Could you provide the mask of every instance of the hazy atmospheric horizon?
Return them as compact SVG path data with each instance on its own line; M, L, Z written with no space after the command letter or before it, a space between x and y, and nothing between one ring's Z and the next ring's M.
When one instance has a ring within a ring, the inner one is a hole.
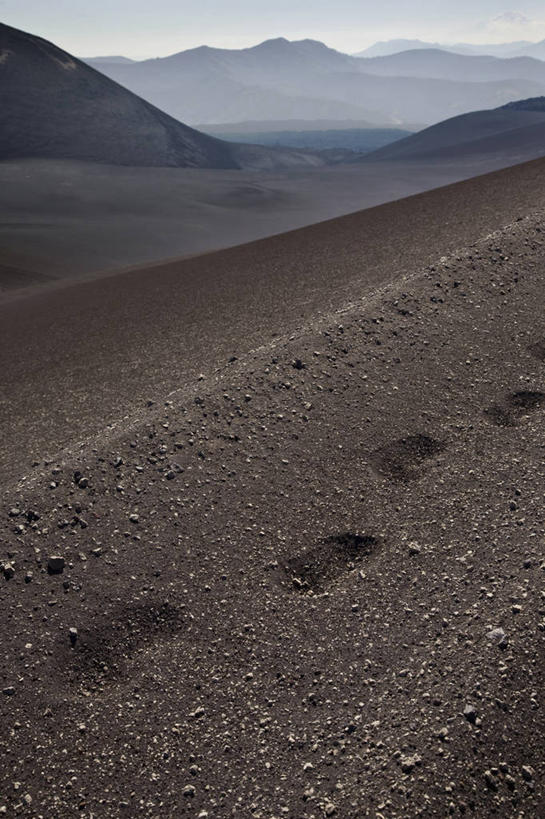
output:
M413 38L442 42L497 43L519 40L537 41L545 37L545 11L541 0L531 0L510 8L497 0L419 0L410 4L403 0L385 0L380 4L355 0L341 0L333 6L326 0L316 0L310 11L285 0L270 4L260 0L236 0L228 5L222 0L203 0L199 4L172 0L157 0L152 4L144 0L97 0L92 4L78 0L52 0L46 5L40 0L25 0L24 6L17 0L3 0L0 4L4 23L50 39L66 50L81 56L120 54L136 59L165 55L204 44L216 47L237 48L252 46L266 39L283 36L289 39L315 38L340 51L353 52L365 48L378 40Z

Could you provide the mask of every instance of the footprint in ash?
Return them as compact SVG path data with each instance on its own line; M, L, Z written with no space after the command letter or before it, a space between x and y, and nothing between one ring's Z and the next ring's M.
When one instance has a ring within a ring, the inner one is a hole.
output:
M70 653L70 661L66 662L66 654L59 658L63 673L68 673L70 685L77 691L92 691L96 693L104 693L129 680L131 675L131 665L136 659L141 651L149 649L150 645L157 646L170 639L184 628L184 617L181 611L168 603L155 605L129 605L111 614L101 625L90 628L78 628L79 636Z
M447 448L447 444L426 434L414 434L388 443L380 447L371 453L370 461L372 466L377 473L393 481L404 482L417 479L422 475L431 464L434 458L444 452Z
M536 411L545 406L545 393L538 391L517 391L507 395L500 401L485 409L483 413L486 419L492 424L499 427L516 427L526 418Z
M343 576L357 568L361 563L373 557L379 549L379 540L370 534L343 533L325 538L303 553L292 558L284 564L283 584L300 593L323 593L336 584Z

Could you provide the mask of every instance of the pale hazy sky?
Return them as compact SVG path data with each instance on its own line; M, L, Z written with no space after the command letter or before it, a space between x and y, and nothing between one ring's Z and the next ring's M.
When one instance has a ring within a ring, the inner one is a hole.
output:
M354 52L378 40L403 37L442 41L499 42L522 39L535 40L545 39L545 0L525 0L516 6L496 0L368 0L284 0L0 0L0 18L2 22L42 36L78 56L121 54L135 58L161 56L203 44L229 48L247 47L272 37L284 36L290 39L314 38L340 50Z

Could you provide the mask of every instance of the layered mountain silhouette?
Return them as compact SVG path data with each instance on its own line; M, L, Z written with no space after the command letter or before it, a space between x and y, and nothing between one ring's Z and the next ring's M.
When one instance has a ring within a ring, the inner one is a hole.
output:
M373 57L391 55L407 50L420 49L440 49L444 51L462 54L487 55L505 58L525 56L545 60L545 40L538 42L520 41L498 44L471 44L465 43L445 44L424 41L417 39L394 39L386 41L381 41L353 55L357 57Z
M46 40L0 24L0 107L3 123L0 139L0 160L26 157L86 160L133 166L160 166L222 168L265 168L299 164L321 165L326 161L313 154L226 143L186 126Z
M430 124L460 113L500 105L512 100L545 94L545 66L535 61L497 66L493 61L484 68L475 57L454 57L455 68L448 62L450 55L435 51L403 57L398 66L395 61L364 60L343 54L313 40L294 42L279 38L248 49L232 50L202 47L161 58L128 64L102 62L97 65L100 71L175 117L192 124L225 123L248 120L315 119L365 119L376 125L394 124L399 125Z
M382 148L365 157L364 161L403 161L410 160L443 161L482 156L503 158L505 165L545 156L545 96L535 98L513 102L496 109L473 112L447 120Z
M163 58L147 60L129 65L90 61L100 71L174 116L193 123L239 122L244 120L327 119L362 119L362 109L357 100L341 100L321 93L318 83L305 81L309 73L317 75L331 71L348 70L352 62L351 58L312 40L294 44L280 38L264 42L256 47L239 50L216 49L205 46L185 51Z
M361 59L364 71L383 76L402 76L476 82L493 82L507 80L525 80L545 85L545 62L529 57L520 57L502 58L491 56L458 54L434 48L428 49L415 49L388 56Z

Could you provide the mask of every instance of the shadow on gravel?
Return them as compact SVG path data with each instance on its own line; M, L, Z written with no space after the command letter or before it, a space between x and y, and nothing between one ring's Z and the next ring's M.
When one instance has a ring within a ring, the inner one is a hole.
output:
M184 614L166 602L158 606L148 605L128 606L114 613L105 624L93 630L83 629L71 651L71 659L69 667L70 683L81 689L86 689L98 692L124 680L127 673L127 664L143 651L178 633L184 625Z
M342 534L328 537L301 555L291 559L285 564L284 571L290 588L301 593L320 593L325 591L339 579L342 575L351 571L366 558L374 554L377 550L379 543L374 536L349 533Z
M389 443L375 450L371 455L371 464L378 473L394 481L407 481L419 478L423 472L423 468L426 462L445 451L447 447L446 443L422 434L416 434Z
M515 427L521 419L545 405L545 393L537 391L520 391L507 395L502 403L496 403L483 411L485 418L494 425L500 427Z

